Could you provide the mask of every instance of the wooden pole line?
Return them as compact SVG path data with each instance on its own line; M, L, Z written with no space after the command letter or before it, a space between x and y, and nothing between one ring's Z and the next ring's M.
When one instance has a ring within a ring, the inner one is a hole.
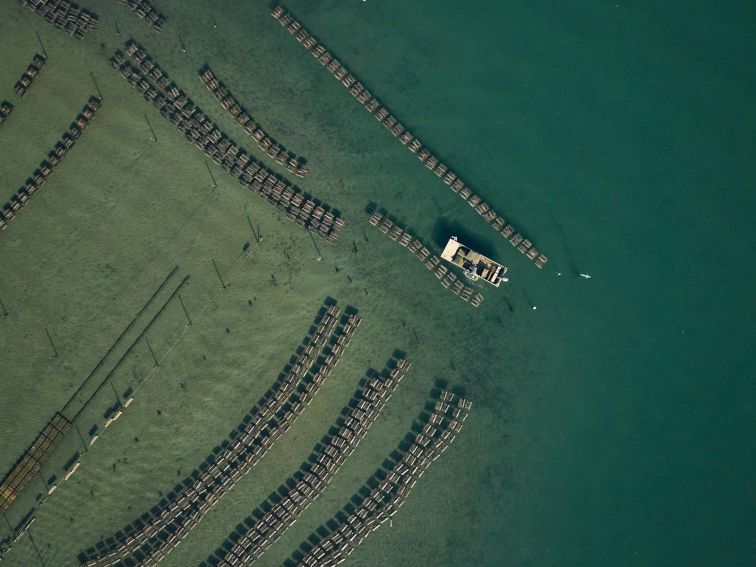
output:
M147 301L135 315L126 327L116 339L114 343L109 348L94 368L93 368L85 379L71 396L61 411L61 413L65 414L70 405L89 382L90 380L103 365L109 356L120 343L144 312L145 312L178 269L177 265L172 269ZM135 340L129 348L129 351L136 342Z
M146 334L156 320L191 277L186 275L169 297L157 313L155 313L145 328L141 331L137 337L119 359L114 366L102 380L95 390L83 404L74 416L72 420L77 418L90 402L99 392L118 368L123 361L129 354L136 343L144 337L146 338ZM157 361L153 352L153 358ZM150 345L150 350L152 350Z

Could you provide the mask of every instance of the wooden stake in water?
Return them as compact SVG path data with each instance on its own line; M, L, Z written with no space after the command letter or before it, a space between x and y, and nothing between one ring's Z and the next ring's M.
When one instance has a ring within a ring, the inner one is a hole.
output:
M212 187L215 188L217 187L217 184L215 179L213 175L210 167L206 160L204 162L209 173L212 181Z
M158 360L152 347L149 341L145 335L145 342L147 345L153 359L154 363L154 367L157 367L159 364Z
M113 391L116 397L116 400L118 404L122 404L121 403L120 397L112 382L110 384Z
M157 140L156 135L152 126L146 114L145 113L144 117L147 124L151 132L152 136L151 141L156 142Z
M27 533L29 534L29 539L33 546L40 563L43 567L46 567L45 563L42 557L37 545L32 536L31 530Z
M223 289L227 288L226 287L220 272L214 260L211 257L211 261L218 277L221 283Z
M94 74L90 70L90 76L100 99L104 98L95 78Z
M8 526L12 533L14 531L12 526L9 521L4 511L2 511L2 515Z
M0 298L0 309L2 309L2 314L1 312L0 317L6 317L8 314L4 304Z
M88 450L88 449L85 441L83 436L76 423L73 424L73 425L82 443L82 447L83 447L85 454Z
M256 241L259 245L260 241L260 238L248 214L246 216L248 223L252 231Z
M180 294L179 293L178 298L180 303L185 313L187 320L188 321L187 326L191 327L192 326L192 322L189 313L185 304Z
M322 260L322 256L320 252L316 242L312 234L312 232L308 231L308 233L310 237L318 255L317 261L321 261Z
M55 358L58 358L58 353L50 334L47 328L44 329L50 344L53 350Z
M37 472L45 487L47 489L49 488L47 483L42 474L41 469L37 471Z
M40 36L39 36L38 32L35 31L37 38L43 53L46 58L48 57L48 54L45 48Z

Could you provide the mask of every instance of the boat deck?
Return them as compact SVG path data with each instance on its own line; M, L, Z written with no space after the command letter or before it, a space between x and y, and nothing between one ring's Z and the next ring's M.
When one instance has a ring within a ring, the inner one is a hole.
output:
M451 237L447 243L441 255L441 258L448 261L464 270L466 275L472 279L481 278L498 288L502 280L507 281L504 277L507 268L497 263L483 255L458 242L455 237Z

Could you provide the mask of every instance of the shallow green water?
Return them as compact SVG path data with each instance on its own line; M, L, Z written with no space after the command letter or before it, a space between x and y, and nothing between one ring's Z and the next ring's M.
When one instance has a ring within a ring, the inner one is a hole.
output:
M437 376L465 386L475 406L462 435L419 484L391 527L379 530L348 559L350 565L747 565L755 554L754 424L754 226L756 47L751 38L756 12L737 3L581 3L330 1L287 5L401 120L551 258L546 270L535 270L396 142L255 2L232 1L214 12L202 2L163 1L157 6L168 16L169 28L157 36L113 2L87 2L102 18L103 30L80 45L8 1L0 13L2 99L37 49L36 29L52 54L48 65L0 134L0 179L7 193L24 181L92 91L88 72L93 71L106 103L76 149L17 223L0 236L0 297L12 315L0 321L0 347L9 362L2 370L0 470L7 470L51 414L80 382L169 270L177 264L193 278L185 298L198 317L184 335L179 308L168 312L150 338L165 360L139 391L134 406L83 460L81 470L40 509L32 534L46 565L76 565L76 554L129 522L207 455L273 380L327 294L360 308L366 321L336 374L299 422L262 462L165 561L166 565L194 565L218 546L229 531L294 469L324 432L368 365L379 369L395 347L405 350L416 364L381 418L320 500L266 553L260 565L279 565L312 530L339 509L405 433ZM206 61L272 134L309 159L313 174L299 185L342 210L349 223L337 248L320 244L325 261L317 263L310 239L215 169L219 189L211 194L200 157L109 68L105 58L132 32L184 89L253 154L253 144L233 126L195 76ZM484 290L486 301L477 311L452 298L414 259L364 223L363 207L376 201L437 246L454 231L511 267L506 289ZM149 373L148 352L141 343L114 379L122 389ZM8 565L34 565L39 556L27 536L6 559ZM261 224L266 243L240 255L250 236L245 213ZM208 258L217 260L231 285L220 293ZM50 358L42 327L58 338L61 358ZM150 147L143 114L148 113L160 142Z

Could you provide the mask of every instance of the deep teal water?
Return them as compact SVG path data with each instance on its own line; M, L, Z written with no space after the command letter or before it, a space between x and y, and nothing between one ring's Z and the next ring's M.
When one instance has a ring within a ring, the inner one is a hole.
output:
M553 259L545 274L518 268L509 293L540 306L525 323L530 358L523 367L502 370L525 378L515 402L513 431L507 445L491 438L492 480L477 494L479 515L451 528L463 550L449 564L468 565L472 558L487 565L745 565L753 562L756 491L754 487L754 339L756 211L756 148L754 8L740 3L476 2L407 3L371 1L292 6L380 93L391 108L469 179L470 183L524 227ZM503 246L481 228L478 236L501 250ZM505 487L494 503L487 501L493 486ZM592 273L591 281L575 277L576 270Z

